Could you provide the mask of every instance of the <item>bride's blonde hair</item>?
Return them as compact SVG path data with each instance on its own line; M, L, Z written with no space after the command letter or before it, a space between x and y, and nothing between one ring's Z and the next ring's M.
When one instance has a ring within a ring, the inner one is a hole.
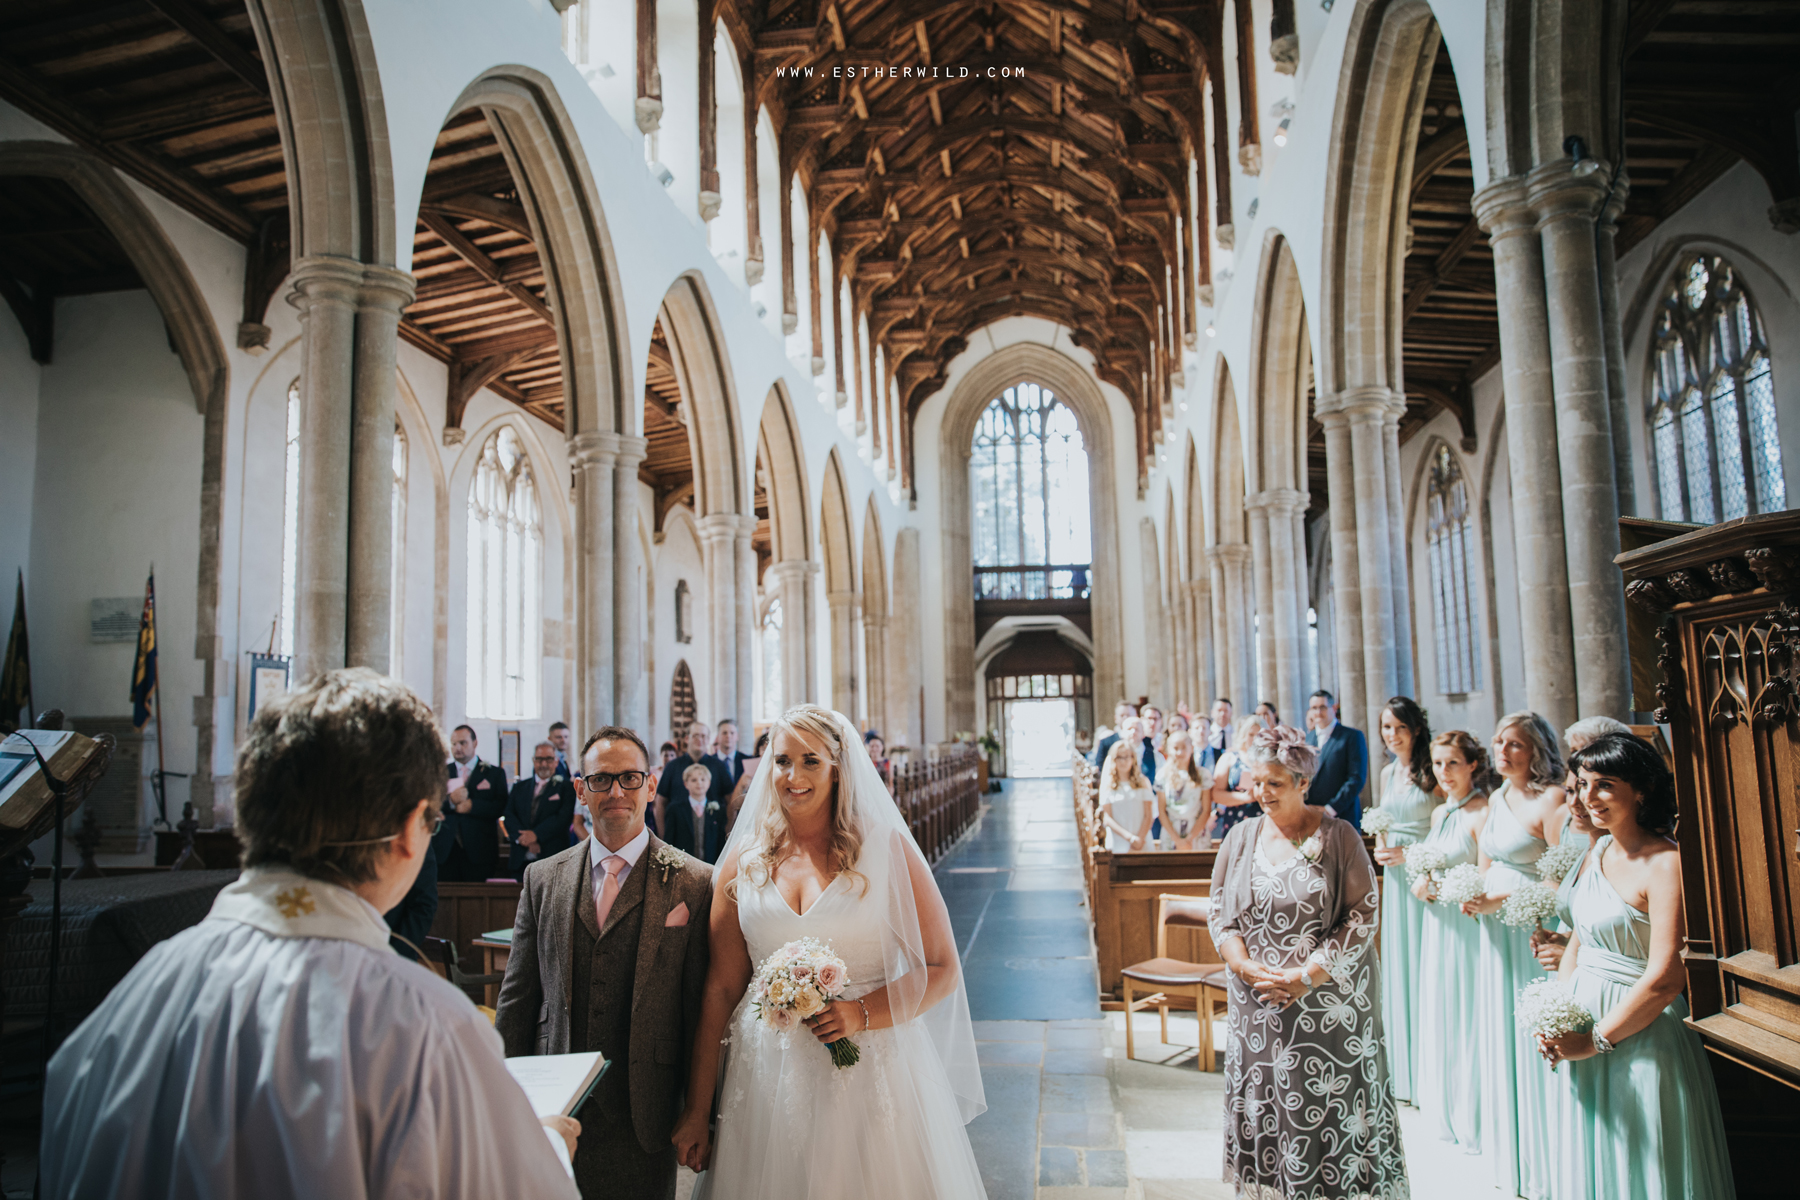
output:
M862 834L851 824L844 799L846 776L844 769L845 744L835 713L816 705L805 704L789 708L768 729L772 755L774 735L782 728L823 744L835 774L831 799L831 835L828 860L835 873L848 876L867 892L867 878L855 870L862 848ZM748 879L753 887L760 888L770 881L789 843L791 832L786 813L778 798L772 794L765 802L739 861L739 879ZM764 786L773 791L773 763L769 764L771 773Z

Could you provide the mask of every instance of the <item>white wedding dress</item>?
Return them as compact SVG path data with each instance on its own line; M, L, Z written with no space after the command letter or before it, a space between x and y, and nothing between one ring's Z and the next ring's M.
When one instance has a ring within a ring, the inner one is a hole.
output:
M985 1191L964 1124L984 1108L965 991L960 982L947 998L890 1028L852 1034L862 1056L854 1066L835 1068L828 1048L802 1025L784 1035L758 1018L746 995L729 1023L711 1168L700 1176L693 1200L985 1200ZM739 921L753 965L797 938L817 938L845 962L850 976L843 995L855 999L902 977L889 993L901 1011L915 1010L924 970L904 859L919 854L877 776L860 779L868 754L849 726L847 756L861 756L845 773L870 799L858 879L844 873L835 878L802 916L789 907L772 879L758 888L740 871L736 893Z

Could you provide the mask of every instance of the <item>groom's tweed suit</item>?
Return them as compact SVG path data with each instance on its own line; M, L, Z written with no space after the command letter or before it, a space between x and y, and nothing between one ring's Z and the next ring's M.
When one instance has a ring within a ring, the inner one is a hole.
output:
M708 922L712 892L712 867L690 856L668 871L655 860L664 843L652 835L646 850L626 877L603 930L597 927L587 841L527 868L495 1023L508 1056L601 1050L612 1063L594 1095L576 1115L583 1127L573 1166L583 1196L673 1197L676 1165L670 1137L678 1117L708 964ZM686 925L668 927L669 914L684 902L689 914Z

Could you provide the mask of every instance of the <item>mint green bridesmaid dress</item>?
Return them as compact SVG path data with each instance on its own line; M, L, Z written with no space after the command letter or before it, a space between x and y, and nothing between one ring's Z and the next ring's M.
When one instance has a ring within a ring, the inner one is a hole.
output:
M1401 1101L1413 1104L1418 1094L1415 1076L1418 1049L1420 964L1426 905L1411 894L1403 865L1383 867L1380 934L1383 1019L1394 1096ZM1380 809L1393 813L1396 823L1386 836L1388 847L1406 847L1428 835L1435 799L1413 783L1403 763L1395 762L1384 769Z
M1507 926L1491 915L1480 918L1482 937L1476 1010L1476 1042L1481 1074L1481 1143L1494 1169L1495 1182L1504 1194L1546 1200L1550 1194L1551 1157L1547 1135L1549 1074L1535 1044L1517 1030L1514 1014L1515 997L1523 986L1546 976L1529 947L1529 931ZM1507 802L1511 784L1504 784L1491 796L1480 848L1492 860L1487 882L1489 893L1507 893L1539 879L1534 865L1549 843L1528 833Z
M1416 1106L1435 1116L1437 1136L1471 1154L1480 1152L1480 1065L1471 1045L1471 1025L1477 1002L1477 974L1482 945L1481 924L1448 904L1422 904L1418 1021L1414 1043L1418 1050L1415 1061ZM1443 853L1449 866L1476 863L1478 854L1472 818L1466 807L1470 796L1448 803L1424 842ZM1404 876L1404 868L1389 868L1394 874Z
M1552 1080L1559 1120L1554 1196L1598 1200L1733 1200L1735 1189L1714 1079L1699 1036L1683 1024L1689 1010L1684 997L1677 997L1644 1029L1616 1042L1613 1052L1566 1064L1553 1076L1540 1058L1541 1074ZM1571 984L1576 997L1598 1020L1620 1004L1646 971L1651 939L1651 918L1628 904L1605 877L1600 866L1613 839L1600 837L1568 895L1579 942Z

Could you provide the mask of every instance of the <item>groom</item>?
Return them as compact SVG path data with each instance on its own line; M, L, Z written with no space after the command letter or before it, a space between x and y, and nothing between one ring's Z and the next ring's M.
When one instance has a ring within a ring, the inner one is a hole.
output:
M585 1131L574 1160L576 1181L584 1197L623 1196L670 1200L675 1194L676 1162L671 1136L679 1109L708 966L712 868L650 835L644 819L651 796L648 750L635 732L610 725L590 736L581 754L575 789L592 818L594 837L526 868L495 1024L509 1057L600 1050L611 1066L577 1115Z

